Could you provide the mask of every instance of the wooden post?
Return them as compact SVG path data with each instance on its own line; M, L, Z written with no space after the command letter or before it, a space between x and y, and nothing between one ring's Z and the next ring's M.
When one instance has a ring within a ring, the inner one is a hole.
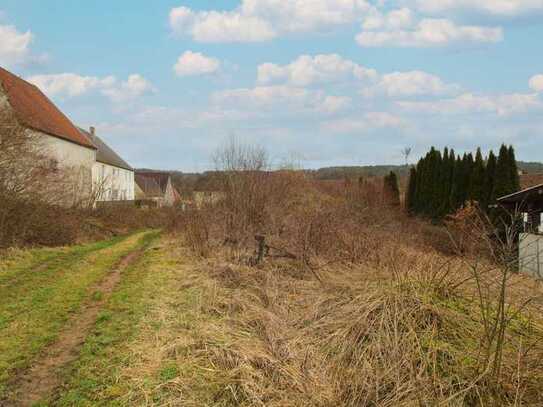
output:
M256 240L258 244L256 264L260 264L262 261L264 257L265 253L265 236L263 235L255 235L255 240Z

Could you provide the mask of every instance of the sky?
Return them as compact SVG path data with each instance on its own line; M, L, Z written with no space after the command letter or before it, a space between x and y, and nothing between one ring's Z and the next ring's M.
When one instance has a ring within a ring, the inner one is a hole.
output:
M515 146L519 160L543 162L543 0L163 0L70 1L52 0L0 0L0 65L38 86L80 127L96 126L98 134L134 167L189 171L213 169L212 154L231 137L266 148L274 164L292 161L307 168L341 165L403 164L402 149L412 147L412 162L432 146L453 148L458 152L480 148L496 150L504 142Z

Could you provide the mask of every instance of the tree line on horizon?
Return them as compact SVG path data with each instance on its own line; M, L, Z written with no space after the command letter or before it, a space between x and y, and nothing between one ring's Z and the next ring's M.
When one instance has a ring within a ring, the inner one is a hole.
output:
M442 152L432 147L428 153L411 169L406 197L406 208L409 214L429 217L436 220L440 220L462 208L467 201L477 202L481 209L490 212L490 206L495 203L497 198L516 192L520 190L520 180L513 146L502 144L497 158L491 150L485 158L479 147L474 155L470 152L461 156L456 154L454 150L446 148Z

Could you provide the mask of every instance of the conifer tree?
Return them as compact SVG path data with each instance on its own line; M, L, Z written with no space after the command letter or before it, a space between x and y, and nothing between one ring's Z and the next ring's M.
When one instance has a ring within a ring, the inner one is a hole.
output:
M470 167L470 161L468 155L465 153L461 159L459 155L455 163L455 170L454 185L453 200L454 204L453 211L457 210L463 206L467 198L469 189Z
M485 197L484 206L488 211L488 206L493 203L496 198L494 185L495 183L497 159L492 149L489 153L486 165L485 176L485 187L484 195Z
M493 194L493 198L497 198L516 192L514 182L512 178L512 174L509 150L503 143L499 152L496 167L494 185Z
M482 154L480 148L478 148L476 153L475 160L471 174L470 186L469 199L476 201L482 206L486 200L485 197L485 183L486 179L485 166Z
M509 162L510 170L510 180L511 184L512 192L516 192L520 190L520 178L517 164L514 149L511 144L508 149Z

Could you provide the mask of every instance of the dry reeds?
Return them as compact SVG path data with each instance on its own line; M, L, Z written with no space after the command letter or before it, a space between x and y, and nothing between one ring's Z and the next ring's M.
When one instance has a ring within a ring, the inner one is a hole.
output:
M472 241L462 240L462 250L448 238L445 229L405 218L401 211L352 201L360 199L360 195L321 188L301 174L258 175L260 191L251 189L253 196L263 193L257 216L245 214L240 228L236 228L235 249L248 255L232 256L231 242L220 237L232 225L233 202L248 198L241 194L237 198L212 208L196 224L196 229L187 228L189 242L205 229L211 249L203 269L220 287L212 309L226 324L230 339L227 345L214 343L212 336L207 338L206 353L213 365L232 374L231 389L235 388L235 405L298 406L434 406L537 405L542 402L543 374L541 360L543 356L541 302L533 301L528 308L525 304L526 296L542 295L539 287L518 289L523 277L512 274L505 264L483 253L474 228L468 228ZM261 262L245 262L255 249L254 232L264 235L268 254ZM287 193L277 197L268 183L273 179L274 185L288 185ZM459 226L467 231L465 222Z

